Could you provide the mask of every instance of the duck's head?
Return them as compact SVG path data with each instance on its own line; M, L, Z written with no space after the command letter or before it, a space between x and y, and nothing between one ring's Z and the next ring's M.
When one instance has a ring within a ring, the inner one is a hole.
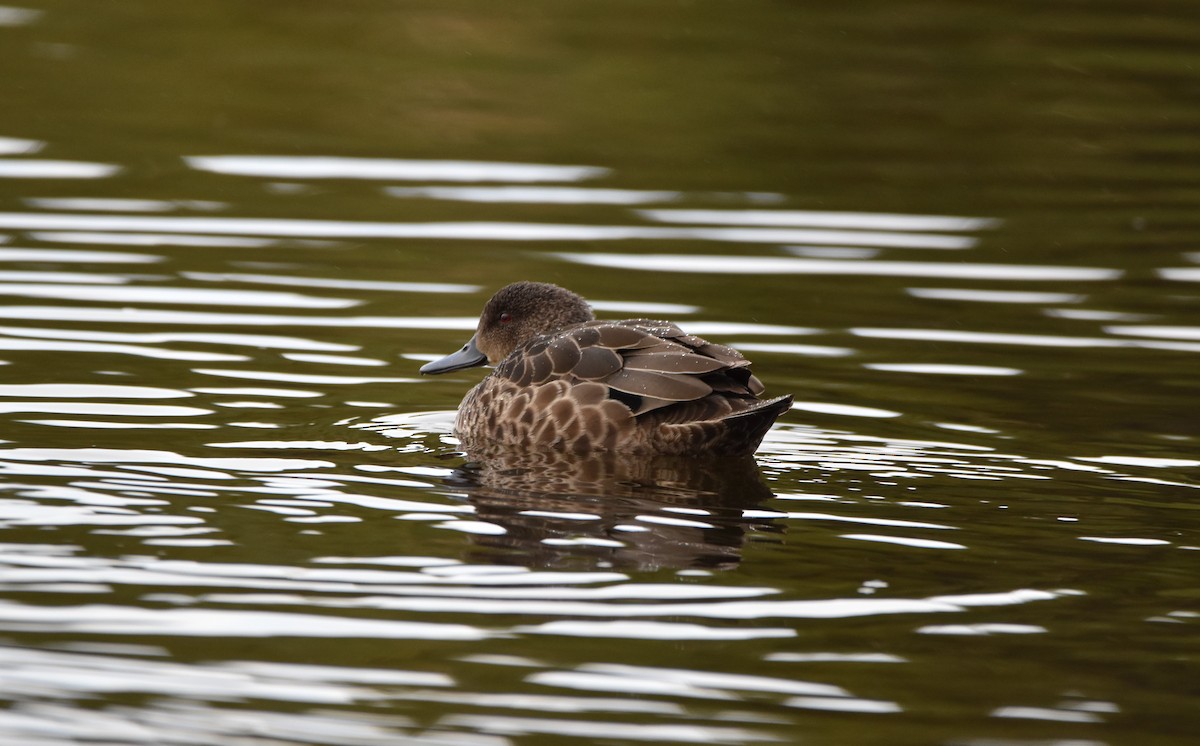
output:
M485 305L474 336L459 350L445 357L422 366L420 372L424 374L438 374L486 364L496 365L510 354L514 349L537 336L574 324L593 320L594 316L587 302L577 294L553 284L532 282L518 282L502 288Z

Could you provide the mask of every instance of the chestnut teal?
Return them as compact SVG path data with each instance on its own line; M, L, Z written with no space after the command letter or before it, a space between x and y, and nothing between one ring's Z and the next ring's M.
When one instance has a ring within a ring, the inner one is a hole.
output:
M501 447L551 449L578 453L607 452L652 455L745 455L754 452L774 421L791 407L791 395L759 400L764 387L750 371L750 362L735 350L686 333L671 322L640 319L615 321L596 320L586 300L571 291L548 283L520 282L503 287L485 304L475 334L460 350L420 368L423 374L438 374L488 364L496 368L465 396L456 416L455 431L466 449Z

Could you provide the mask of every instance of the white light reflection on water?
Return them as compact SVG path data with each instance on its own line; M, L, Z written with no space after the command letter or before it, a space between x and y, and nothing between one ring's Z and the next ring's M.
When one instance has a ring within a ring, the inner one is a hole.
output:
M121 171L121 167L111 164L71 161L26 159L12 160L0 158L0 179L101 179L113 176Z
M194 395L188 392L172 389L138 386L81 383L77 384L0 384L0 397L65 398L132 398L136 399L175 398L186 398Z
M725 210L662 209L638 211L643 217L660 222L716 224L748 226L793 226L871 230L902 231L976 231L996 228L1001 224L1000 220L988 218L923 215L787 210Z
M106 275L77 272L58 272L13 270L0 270L0 283L22 283L17 285L8 285L0 284L0 293L9 288L32 288L36 290L40 283L68 283L94 285L123 285L134 279L143 279L147 276ZM160 275L152 279L163 279Z
M649 317L664 317L679 314L692 314L700 311L702 307L687 304L633 301L600 301L588 300L589 305L596 311L610 313L628 313L639 314Z
M336 355L301 353L285 353L281 356L286 359L298 362L307 362L320 364L354 366L359 367L372 367L387 366L387 362L379 359Z
M544 734L573 739L590 739L599 734L610 740L646 742L673 742L729 745L780 741L775 736L746 729L693 724L640 724L593 720L559 720L542 717L521 718L495 715L453 715L438 721L441 726L462 727L483 732L511 735L529 735Z
M1006 291L975 289L935 288L909 288L905 291L914 297L926 299L970 302L1028 304L1055 304L1080 302L1087 297L1079 294L1029 291Z
M35 240L49 242L128 246L182 246L236 248L261 248L277 244L277 240L266 238L230 236L214 236L179 234L127 233L85 231L31 231L28 235Z
M913 548L928 549L968 549L965 545L949 542L909 537L889 536L870 534L843 534L840 538L852 540L894 544Z
M302 178L383 179L466 182L513 182L578 181L604 176L610 171L602 167L444 160L418 160L308 156L221 155L217 156L194 156L183 159L192 168L213 173L274 178Z
M1200 268L1192 267L1185 267L1183 268L1164 268L1157 270L1160 277L1173 281L1190 282L1200 282Z
M866 369L888 372L913 373L932 375L994 376L1014 376L1022 374L1021 370L1007 367L955 364L912 364L890 363L864 364Z
M175 465L184 464L220 470L227 469L250 472L265 472L269 473L318 468L328 468L333 466L332 462L318 460L278 458L208 457L191 457L171 451L140 449L76 448L17 448L0 449L0 458L15 461L85 463L146 464L163 463Z
M843 416L878 418L887 418L900 417L901 413L884 409L827 402L812 402L798 401L792 403L792 409L802 411Z
M917 634L940 635L975 636L985 636L997 634L1040 634L1048 632L1047 628L1036 625L1001 623L981 623L977 624L941 625L927 625L916 629Z
M647 191L615 189L559 187L448 187L427 186L423 187L388 187L384 192L390 196L402 198L423 198L454 201L493 203L578 204L628 205L676 201L682 198L683 193L672 191Z
M1122 270L1095 267L937 262L828 260L762 256L726 256L663 254L630 254L558 252L553 255L568 262L584 265L648 271L729 274L785 274L914 277L1028 281L1082 281L1093 282L1114 280L1122 276Z
M31 283L0 283L0 295L116 303L137 303L190 304L229 306L251 306L319 309L341 309L360 305L362 301L352 299L310 296L287 292L171 287L121 286L122 287L38 284Z
M791 354L814 357L844 357L856 354L857 350L849 348L819 345L813 345L778 343L767 343L736 341L729 344L736 349L745 352L762 352L784 354Z
M41 141L6 137L0 137L0 155L22 155L35 153L44 148L45 142ZM34 13L38 11L26 11L22 9L12 8L5 6L0 7L9 12L9 18L15 17L11 13L17 11L28 13ZM5 25L3 21L4 13L0 11L0 25Z
M41 262L103 264L118 264L122 263L141 264L158 263L164 261L165 257L153 255L122 252L28 248L7 247L0 250L0 261L13 262Z
M30 605L0 600L0 629L15 631L67 632L142 636L146 635L267 638L290 637L440 640L480 640L491 636L488 632L468 625L390 620L376 620L312 614L194 609L163 609L97 604L85 604L67 607Z
M1053 591L1025 589L1004 593L918 598L840 598L805 600L741 600L704 602L610 603L556 599L493 598L473 593L461 599L382 587L372 588L372 596L324 596L254 593L248 595L215 593L202 596L204 602L242 605L248 603L340 609L359 609L479 615L523 615L566 616L615 620L687 617L710 620L841 619L901 614L958 613L976 606L1018 605L1079 595L1077 591ZM540 634L568 628L577 622L557 621L538 627ZM528 582L525 577L504 580L508 585ZM717 634L741 634L752 630L729 631L723 628ZM569 582L565 576L556 582Z
M173 342L187 342L231 346L246 346L258 348L334 352L355 351L358 346L275 335L260 335L218 332L202 332L130 333L106 331L91 331L18 327L0 327L0 334L41 339L57 339L102 342L137 343L157 344Z
M37 419L27 419L19 422L44 426L89 429L102 429L125 430L149 429L180 430L216 429L220 426L214 424L184 423L119 422L75 419L71 420Z
M182 417L211 414L213 410L194 407L149 405L132 405L128 404L26 401L27 402L0 402L0 413L78 414L89 415L106 415L122 417L132 416L159 417ZM0 457L11 457L10 452L2 451Z
M440 729L426 740L420 731L412 731L413 722L402 717L330 710L312 710L302 713L252 709L244 706L234 708L165 700L138 707L125 706L102 710L29 702L0 714L0 730L21 736L23 746L69 746L85 741L156 746L169 743L186 743L325 744L332 746L373 746L400 742L414 746L510 746L509 740L468 733L446 733Z
M1115 325L1104 328L1106 332L1112 334L1147 337L1164 339L1179 340L1200 341L1200 326L1135 325Z
M1005 333L934 329L864 328L853 328L848 331L852 334L861 337L923 341L1011 345L1060 348L1123 347L1131 346L1130 342L1108 338L1094 338L1074 336Z
M122 692L157 693L202 699L226 700L230 698L263 699L304 703L345 704L361 700L382 698L382 693L363 686L402 686L449 687L455 685L453 679L443 674L391 669L375 669L236 661L215 663L185 664L161 660L147 660L133 655L167 656L165 649L135 648L127 656L87 654L72 652L6 647L0 647L0 663L6 672L0 679L0 694L17 695L31 687L37 687L45 697L70 698L82 693Z
M80 198L27 198L21 201L31 207L52 210L76 210L106 212L171 212L181 207L178 203L166 200L82 197Z
M452 239L486 241L562 241L693 240L742 243L801 243L924 249L958 250L971 248L976 242L974 238L937 234L900 233L873 231L845 231L789 228L659 227L503 222L455 222L413 223L296 219L186 217L164 216L96 215L66 213L0 213L0 228L40 231L115 231L266 236L304 238Z
M184 272L182 276L188 279L207 282L241 282L259 284L394 292L437 293L470 293L482 290L481 286L476 285L441 283L380 281L372 280L356 280L322 277L299 277L261 274Z
M0 338L0 350L76 352L118 354L157 359L214 362L231 362L249 360L246 356L234 354L175 350L153 347L98 342Z
M340 385L351 385L369 383L420 383L421 379L397 377L381 377L326 375L276 372L270 371L249 371L226 369L197 368L193 371L199 374L259 381L276 381L290 383Z
M29 306L0 306L0 318L58 321L77 321L83 313L91 322L104 323L182 324L218 327L233 325L258 326L360 327L446 330L474 330L478 321L478 317L387 317L365 316L289 316L261 314L185 311L133 308L114 309L94 307Z
M450 317L298 316L181 311L135 308L112 309L98 308L69 308L53 306L0 306L0 318L45 320L50 321L77 320L82 312L89 320L99 322L228 326L232 325L385 328L473 331L478 323L478 317ZM764 335L786 335L811 334L815 330L805 327L763 324L708 321L688 322L688 331L698 334L726 335L741 334Z

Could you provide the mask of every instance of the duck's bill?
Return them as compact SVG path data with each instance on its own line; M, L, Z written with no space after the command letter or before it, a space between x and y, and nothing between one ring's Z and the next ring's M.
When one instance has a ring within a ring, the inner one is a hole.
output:
M482 365L487 362L487 358L476 346L475 338L473 336L461 349L438 360L428 363L420 368L420 374L439 374Z

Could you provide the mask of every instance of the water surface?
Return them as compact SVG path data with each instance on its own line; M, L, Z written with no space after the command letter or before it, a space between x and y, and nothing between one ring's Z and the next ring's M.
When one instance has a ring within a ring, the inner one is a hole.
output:
M769 4L453 6L381 2L288 6L51 0L0 13L0 468L0 740L36 746L84 743L422 744L687 743L1188 744L1200 728L1197 659L1200 309L1197 217L1200 31L1186 4L860 3L844 11ZM590 298L601 318L659 317L746 352L769 391L797 399L751 461L561 459L549 454L472 458L452 438L453 409L481 371L422 379L416 369L463 344L490 292L519 278L558 282Z

